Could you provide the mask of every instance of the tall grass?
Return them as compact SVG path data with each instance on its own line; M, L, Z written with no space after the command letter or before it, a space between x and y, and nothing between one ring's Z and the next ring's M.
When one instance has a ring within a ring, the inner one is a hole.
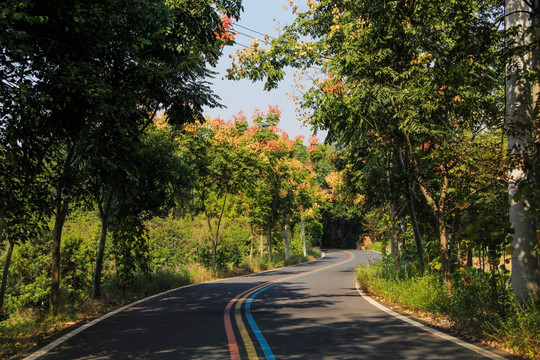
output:
M357 280L367 291L380 297L392 304L414 312L428 313L435 317L443 318L449 322L453 330L487 343L509 350L521 356L525 356L531 359L540 359L540 306L536 304L521 304L507 291L494 274L485 273L474 269L454 274L454 281L451 289L442 284L439 277L435 275L417 275L388 259L369 266L360 266L357 270Z
M315 260L321 256L321 251L317 248L313 248L308 251L305 257L301 254L291 254L289 260L286 260L283 253L275 253L271 255L265 255L263 256L255 255L251 257L246 257L241 263L239 268L244 273L254 273L278 268Z

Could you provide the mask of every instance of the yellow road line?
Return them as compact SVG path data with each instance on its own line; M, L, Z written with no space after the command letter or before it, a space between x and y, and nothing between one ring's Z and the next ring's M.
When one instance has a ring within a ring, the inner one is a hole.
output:
M258 360L258 356L249 333L246 328L243 320L241 310L243 302L256 291L260 288L253 290L244 296L239 300L238 300L235 306L235 317L236 321L240 334L248 355L248 360Z
M259 359L254 345L250 335L244 323L242 316L242 304L255 293L274 286L282 282L292 279L305 276L317 272L346 263L354 258L354 254L348 251L342 251L349 254L349 258L345 260L309 271L266 282L247 290L233 298L228 304L225 310L225 325L229 342L229 347L231 355L231 360L239 360L240 356L238 346L232 328L232 324L229 317L229 309L234 305L235 320L240 334L248 355L248 360L257 360Z

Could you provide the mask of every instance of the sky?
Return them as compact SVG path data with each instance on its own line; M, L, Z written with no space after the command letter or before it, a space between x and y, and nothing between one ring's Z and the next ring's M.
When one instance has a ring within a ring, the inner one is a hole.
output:
M244 11L241 15L240 20L234 22L239 25L233 29L241 34L236 34L236 44L232 46L225 46L223 55L214 71L219 73L211 80L213 92L221 98L220 103L226 106L226 108L205 108L205 114L214 117L219 116L225 120L229 120L242 109L249 120L256 109L266 112L269 105L279 105L282 112L280 127L288 134L291 139L299 135L305 136L305 144L312 132L309 126L303 126L302 122L296 119L295 110L296 106L289 95L295 92L293 84L293 69L289 69L284 79L274 91L264 91L264 82L258 82L254 83L249 80L232 81L225 79L226 69L230 67L232 60L229 56L244 46L249 46L255 37L261 40L265 37L257 33L267 34L276 38L280 33L274 29L290 24L295 19L290 9L286 11L283 7L288 5L288 0L243 0ZM325 132L318 131L317 138L324 140ZM297 0L299 6L303 6L303 0Z

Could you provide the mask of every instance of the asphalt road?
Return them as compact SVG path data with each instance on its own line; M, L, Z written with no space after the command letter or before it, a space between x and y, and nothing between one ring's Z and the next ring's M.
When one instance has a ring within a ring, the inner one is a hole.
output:
M458 340L444 339L444 334L434 334L395 317L358 292L355 286L354 269L358 264L373 261L379 254L369 251L328 251L322 260L259 274L181 288L140 302L105 318L99 319L76 334L72 333L40 352L32 355L26 359L236 359L454 359L498 359L511 357L484 347L467 348Z

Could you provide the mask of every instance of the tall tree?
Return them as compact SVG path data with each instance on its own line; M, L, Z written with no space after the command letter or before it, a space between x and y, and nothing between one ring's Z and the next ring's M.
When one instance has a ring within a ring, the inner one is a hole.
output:
M103 1L82 4L66 1L10 1L3 4L3 26L8 30L2 37L3 61L7 61L12 74L30 73L23 84L40 97L35 112L2 117L2 128L14 128L20 134L14 141L24 145L31 139L42 146L42 158L49 159L50 169L51 202L54 206L53 248L51 297L53 310L58 311L60 296L60 248L63 225L71 203L80 197L85 197L84 190L76 186L78 170L89 156L87 150L90 144L100 141L99 134L107 133L107 127L118 126L126 133L136 137L152 122L153 116L159 109L164 109L173 123L183 123L200 114L204 105L217 106L217 101L205 81L205 77L211 74L206 65L214 65L221 53L222 40L216 39L216 34L221 34L226 30L220 12L228 16L239 17L240 0L190 2L185 0L171 2L142 0L134 1ZM4 97L13 103L23 86L13 85Z
M345 146L351 143L373 139L373 151L382 152L384 145L394 142L397 148L406 151L412 165L411 172L425 202L430 206L435 226L439 231L439 244L443 278L447 284L450 280L449 246L447 232L446 205L450 190L447 174L448 163L438 164L447 168L434 180L420 160L418 152L424 143L436 144L443 137L458 139L462 130L469 128L478 130L493 123L498 118L500 102L496 96L499 87L500 71L497 50L500 41L498 29L494 21L501 11L496 1L409 1L399 0L379 2L367 1L339 1L323 0L318 2L309 2L310 10L299 14L294 24L284 29L282 34L268 49L252 48L238 52L240 67L236 63L231 70L231 77L248 77L254 80L266 79L266 88L272 88L282 78L285 64L305 69L316 64L329 76L325 79L317 80L303 98L303 106L314 109L312 123L317 127L329 130L329 141L334 140ZM318 40L314 41L302 40L310 36Z
M518 51L514 56L510 58L507 67L506 92L508 148L511 165L509 176L510 219L514 232L512 246L512 279L513 289L518 298L524 299L530 296L540 297L540 265L537 253L534 248L538 246L536 231L533 224L532 207L531 198L523 195L523 189L534 189L534 148L533 133L534 115L530 84L525 75L530 69L530 59L528 51ZM521 48L528 46L530 39L530 20L529 15L530 7L526 1L518 0L507 0L505 10L505 25L512 35L508 40L509 46Z

